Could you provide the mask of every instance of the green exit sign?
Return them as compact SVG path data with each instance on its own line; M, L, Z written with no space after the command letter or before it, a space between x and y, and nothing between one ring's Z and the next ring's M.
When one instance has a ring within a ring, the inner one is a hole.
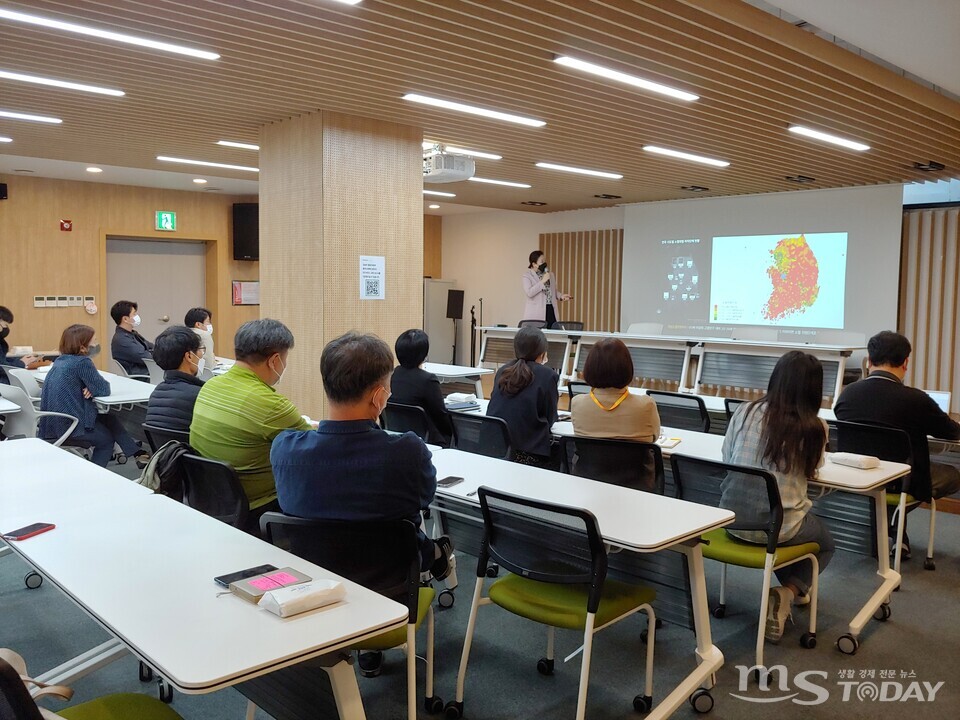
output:
M176 231L176 213L173 211L156 211L156 230L161 231Z

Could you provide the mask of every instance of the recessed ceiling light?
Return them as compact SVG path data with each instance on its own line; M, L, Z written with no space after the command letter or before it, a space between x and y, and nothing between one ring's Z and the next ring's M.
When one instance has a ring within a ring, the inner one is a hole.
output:
M427 190L423 190L423 195L433 196L446 197L451 198L456 197L456 194L447 192L435 191Z
M99 29L8 10L0 8L0 18L31 24L124 43L210 60L216 60L220 58L218 54L177 45Z
M730 165L729 161L725 161L675 150L660 147L658 146L649 145L642 147L645 151L667 156L701 163L719 167L726 167Z
M160 161L185 164L212 167L242 171L259 172L259 168L235 165L189 159L180 158L165 156L157 156L156 159Z
M43 116L29 114L10 111L0 110L0 117L6 118L55 124L61 124L62 120L58 118Z
M425 141L421 144L424 150L429 150L433 149L438 145L447 153L459 155L465 155L471 157L483 159L498 160L502 159L501 155L453 146L443 144L430 141Z
M13 141L12 138L0 136L0 142L5 143L9 143Z
M201 184L206 184L208 181L206 179L200 178L195 178L194 180L193 178L193 183L203 185Z
M547 204L546 202L538 201L524 201L520 203L521 205L534 206L540 207L541 206L546 206Z
M412 93L407 93L402 99L445 109L452 110L534 127L542 127L547 124L543 121L536 119L464 104Z
M853 150L862 152L870 149L869 145L854 141L834 135L816 130L803 126L792 126L787 129L793 133L807 137L838 145Z
M622 199L622 196L618 195L603 193L605 194L595 194L594 196L595 198L608 200L613 199Z
M695 185L691 185L687 186L682 186L681 189L686 191L693 192L704 192L709 191L709 188L703 186Z
M542 162L537 162L536 167L567 172L575 173L612 179L622 179L623 175L615 173L587 169L568 166Z
M606 78L685 101L693 101L698 100L699 96L658 83L567 56L555 56L554 62L569 67Z
M30 75L2 70L0 70L0 79L5 79L61 88L120 97L125 95L125 91L77 83Z
M90 166L92 167L87 167L86 170L88 173L92 173L96 174L101 173L103 172L102 168L96 167Z
M429 204L428 207L430 209L439 209L441 205L437 204Z
M474 176L469 178L469 181L506 186L511 187L527 189L531 187L531 185L523 183L485 178L478 177Z
M223 140L219 140L216 144L223 146L252 150L258 151L260 149L259 145L237 142Z

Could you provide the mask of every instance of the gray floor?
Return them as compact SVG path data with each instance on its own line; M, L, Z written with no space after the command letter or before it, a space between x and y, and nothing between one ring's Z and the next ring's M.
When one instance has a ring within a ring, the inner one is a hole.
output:
M775 719L822 717L920 719L954 717L960 700L960 633L957 621L960 567L960 516L938 516L937 571L923 571L921 563L929 513L921 509L909 516L915 559L904 564L905 588L892 597L892 618L886 623L870 622L856 657L841 655L833 645L864 598L876 584L874 560L840 552L823 577L817 648L804 651L797 643L808 617L804 608L794 612L799 625L789 626L780 646L767 645L767 663L783 663L790 672L789 691L761 693L753 683L740 692L737 665L752 665L760 572L732 569L727 618L712 621L714 639L727 658L713 693L717 705L709 717ZM571 718L575 711L579 656L564 666L559 660L579 646L579 637L570 632L558 633L556 674L549 678L538 675L534 664L543 653L544 635L542 629L492 606L481 608L467 682L466 718ZM108 635L50 583L30 592L21 581L28 568L16 557L0 558L0 647L12 647L24 655L34 675L104 640ZM639 717L632 710L632 699L641 689L643 646L638 637L646 622L638 616L600 634L596 640L587 716L595 720ZM472 586L473 559L461 555L459 596L454 608L437 613L437 691L445 700L452 699ZM381 678L359 680L369 718L401 718L405 716L403 654L390 652ZM662 697L693 664L693 633L669 624L656 637L655 699ZM151 685L138 683L136 662L129 657L77 682L75 703L114 691L155 692ZM231 689L200 696L176 695L172 706L188 719L243 718L245 700ZM873 700L876 691L890 698L913 683L934 685L943 682L933 702ZM715 597L716 566L708 562L708 588ZM738 694L755 700L792 695L778 702L759 703L733 697ZM163 547L143 547L144 563ZM697 717L686 705L674 717ZM803 682L821 687L822 696L804 688ZM842 682L855 682L846 701ZM136 538L117 538L117 542L137 542ZM131 475L132 465L117 469Z

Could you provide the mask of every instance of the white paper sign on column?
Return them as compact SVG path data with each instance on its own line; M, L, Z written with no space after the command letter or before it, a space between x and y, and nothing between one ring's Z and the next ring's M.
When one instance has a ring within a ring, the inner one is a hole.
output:
M385 256L360 256L360 298L366 300L385 300Z

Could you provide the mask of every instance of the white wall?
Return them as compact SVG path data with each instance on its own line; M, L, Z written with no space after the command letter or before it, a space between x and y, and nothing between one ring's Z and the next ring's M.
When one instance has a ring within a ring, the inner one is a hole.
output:
M521 277L527 268L529 252L539 247L540 233L623 228L624 208L615 207L543 214L515 211L484 212L473 214L444 216L442 231L442 278L457 281L457 287L465 291L464 312L458 354L460 364L470 364L469 307L475 305L479 324L479 298L483 297L483 321L484 325L507 324L513 326L520 320L525 299L521 287ZM556 268L562 283L563 268Z

